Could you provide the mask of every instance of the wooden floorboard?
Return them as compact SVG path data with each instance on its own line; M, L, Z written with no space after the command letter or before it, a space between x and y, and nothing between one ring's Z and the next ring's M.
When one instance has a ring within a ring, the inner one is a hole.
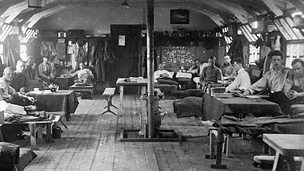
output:
M161 128L166 129L171 129L179 131L187 137L187 142L119 142L121 129L140 129L140 117L144 106L138 95L126 95L124 98L124 110L121 111L117 109L111 108L114 112L120 114L119 121L117 124L117 116L109 113L100 115L105 109L106 101L99 95L90 100L85 100L79 99L80 104L69 122L65 122L70 130L63 128L62 139L56 139L54 143L48 143L42 142L38 143L39 151L35 151L38 156L24 169L28 171L56 170L105 171L205 171L212 170L209 164L214 164L214 160L207 160L203 157L208 153L208 144L207 127L201 124L199 120L194 118L177 118L173 111L172 104L173 100L161 100L159 104L161 108L160 110L164 115ZM243 157L227 158L223 157L223 162L228 165L228 170L244 170L248 168L255 170L251 166L251 156L246 159ZM119 108L119 95L113 96L113 104Z

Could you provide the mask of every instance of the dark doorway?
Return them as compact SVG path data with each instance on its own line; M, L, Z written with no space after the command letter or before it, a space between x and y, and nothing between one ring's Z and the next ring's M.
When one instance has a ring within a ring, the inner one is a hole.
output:
M140 38L141 40L141 31L143 26L141 25L111 25L111 35L112 43L113 50L117 59L116 59L112 69L111 85L115 85L117 78L122 78L135 77L139 76L139 64L141 43ZM132 93L137 91L131 91L126 89L126 92Z

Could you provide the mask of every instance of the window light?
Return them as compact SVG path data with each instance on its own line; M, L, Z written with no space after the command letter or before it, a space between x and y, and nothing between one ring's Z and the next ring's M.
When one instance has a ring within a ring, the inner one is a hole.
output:
M297 16L302 16L300 17L304 18L304 16L302 12L301 11L297 11L291 14L292 18L293 18Z
M274 19L274 22L277 27L285 38L287 40L292 40L291 36L290 36L286 30L284 28L280 22L276 19L275 21Z
M279 19L279 20L284 28L286 30L293 40L297 40L297 36L295 34L292 30L291 28L284 19L285 18L283 18Z
M251 21L251 26L253 29L257 29L258 27L258 21L253 21L252 23Z

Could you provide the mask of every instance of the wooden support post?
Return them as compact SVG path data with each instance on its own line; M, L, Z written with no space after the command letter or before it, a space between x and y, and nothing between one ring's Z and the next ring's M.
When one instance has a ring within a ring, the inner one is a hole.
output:
M154 57L153 59L154 53L154 38L153 34L154 28L154 0L147 0L147 66L148 86L147 92L148 98L148 134L147 138L155 138L155 132L154 113L154 77L153 79L154 73L153 69L154 61Z

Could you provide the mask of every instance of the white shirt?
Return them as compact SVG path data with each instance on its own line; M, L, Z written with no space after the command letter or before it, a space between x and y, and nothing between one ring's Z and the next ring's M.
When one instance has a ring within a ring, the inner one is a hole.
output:
M255 91L261 91L267 88L269 88L272 93L275 92L279 92L283 90L286 78L288 73L288 69L287 68L283 68L277 71L273 70L275 69L271 69L271 70L266 72L261 79L256 82L251 86L249 90L252 95Z
M236 76L234 81L227 87L226 88L226 92L233 91L237 89L246 90L248 90L250 88L251 84L250 76L249 75L244 69L245 68L241 68L238 72L237 76Z
M209 66L209 63L204 63L200 65L200 71L199 75L201 75L203 70L204 70L204 68Z

